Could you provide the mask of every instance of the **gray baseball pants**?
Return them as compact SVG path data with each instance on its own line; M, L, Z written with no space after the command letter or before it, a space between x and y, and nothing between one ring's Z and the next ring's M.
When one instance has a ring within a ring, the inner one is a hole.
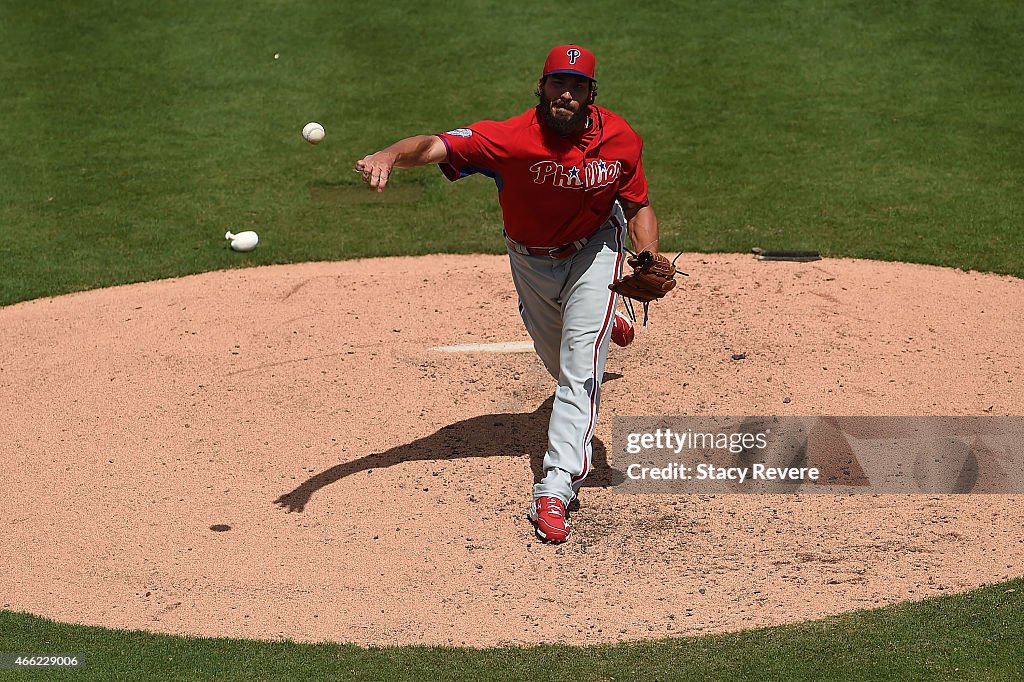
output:
M598 416L601 386L615 312L616 294L607 287L621 274L626 220L617 202L611 216L575 255L561 260L545 256L525 255L509 248L511 272L519 298L519 310L538 356L557 383L548 430L548 445L543 461L544 477L534 486L533 497L556 496L567 505L575 498L592 466L592 439Z

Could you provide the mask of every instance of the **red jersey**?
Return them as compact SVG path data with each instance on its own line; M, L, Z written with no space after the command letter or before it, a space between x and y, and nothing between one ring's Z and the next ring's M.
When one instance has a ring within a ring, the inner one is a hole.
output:
M558 246L591 236L609 217L616 199L643 204L648 202L648 188L641 161L642 139L622 117L606 109L591 104L588 127L565 138L556 134L539 120L536 107L505 121L483 121L438 135L448 149L448 162L439 166L451 181L477 172L492 177L497 185L506 234L524 246L539 247Z

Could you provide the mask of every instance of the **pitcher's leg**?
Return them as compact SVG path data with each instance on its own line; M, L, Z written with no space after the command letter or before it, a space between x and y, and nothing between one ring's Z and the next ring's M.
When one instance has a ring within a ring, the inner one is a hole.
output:
M534 498L549 495L557 497L567 505L572 501L590 470L592 453L592 439L598 416L601 386L611 333L616 295L607 288L621 270L622 256L622 231L620 222L611 229L602 231L574 258L569 279L563 292L562 321L558 384L555 393L548 435L548 449L544 459L545 476L534 488Z

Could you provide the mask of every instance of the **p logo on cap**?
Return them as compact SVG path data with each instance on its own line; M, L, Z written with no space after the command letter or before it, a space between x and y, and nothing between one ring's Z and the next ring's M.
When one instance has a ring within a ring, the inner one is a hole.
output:
M542 76L561 73L581 76L595 81L596 60L594 54L581 46L569 44L557 46L551 49L545 62Z

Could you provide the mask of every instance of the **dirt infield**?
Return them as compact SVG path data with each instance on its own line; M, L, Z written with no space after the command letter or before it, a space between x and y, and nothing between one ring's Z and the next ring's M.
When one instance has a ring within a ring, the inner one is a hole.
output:
M441 345L526 341L504 257L444 256L294 265L227 271L28 302L0 309L0 391L1 607L70 622L212 636L388 644L592 643L722 631L783 623L968 589L1024 574L1018 496L623 496L608 490L612 415L639 414L1024 415L1024 350L1010 335L1024 317L1024 281L932 267L858 261L764 263L742 255L692 256L684 266L693 276L654 309L653 323L630 348L611 351L595 448L595 471L584 490L571 542L557 548L536 543L524 514L543 450L551 382L533 353L439 353ZM647 404L632 397L639 386L654 396Z

